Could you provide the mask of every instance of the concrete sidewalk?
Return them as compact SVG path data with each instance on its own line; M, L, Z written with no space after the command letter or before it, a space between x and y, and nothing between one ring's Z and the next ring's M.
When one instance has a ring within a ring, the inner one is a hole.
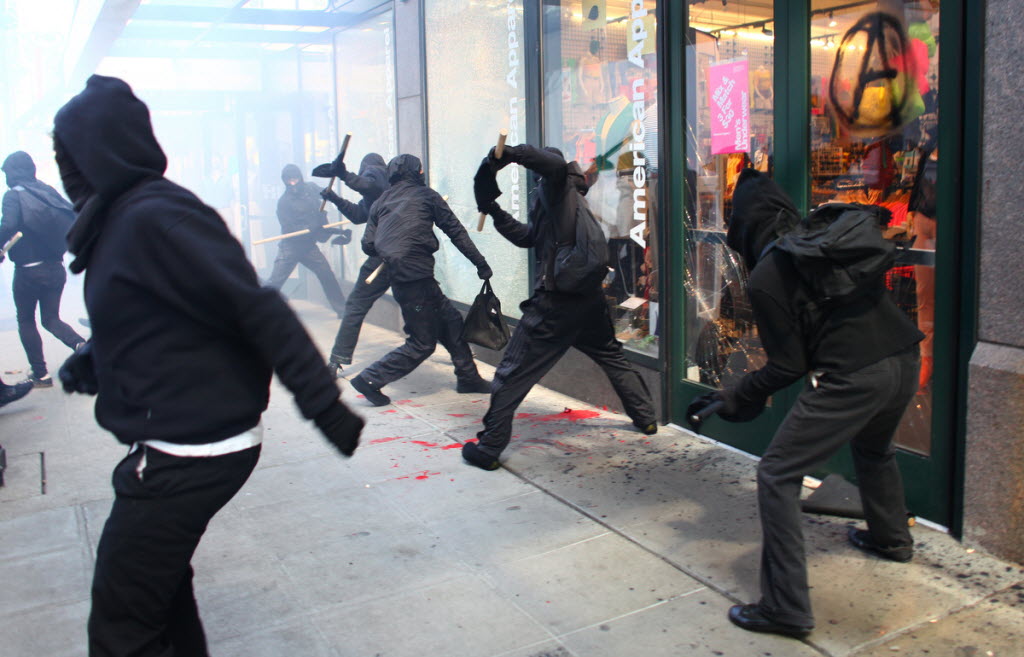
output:
M918 552L910 565L866 557L845 543L846 520L807 515L805 525L817 628L807 641L743 632L725 619L729 605L757 599L759 540L753 460L671 427L650 438L634 431L625 417L537 387L520 409L504 469L486 473L461 463L459 442L473 437L488 403L485 396L456 394L448 355L441 349L412 375L386 388L394 405L374 409L345 386L345 397L369 422L355 457L344 461L298 413L288 393L275 383L260 465L237 497L214 519L194 559L197 595L214 657L532 657L733 656L1024 655L1024 569L966 549L948 536L920 525L914 529ZM109 474L126 450L94 424L91 398L66 396L56 388L38 391L0 410L0 441L8 450L7 486L0 490L0 656L83 656L94 548L112 499ZM397 344L401 336L366 325L351 374ZM305 323L326 354L338 325L331 312L297 301ZM0 369L11 372L25 366L15 330L0 323ZM46 335L46 350L54 371L68 351Z

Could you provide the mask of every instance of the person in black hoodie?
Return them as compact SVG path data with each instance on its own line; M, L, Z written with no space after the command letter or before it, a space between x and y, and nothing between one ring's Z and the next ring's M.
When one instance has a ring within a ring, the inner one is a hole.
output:
M95 413L98 423L131 449L113 472L115 499L97 548L89 624L89 654L98 657L122 656L207 655L204 633L193 594L191 558L210 520L240 489L258 462L261 440L261 415L267 406L273 372L293 395L301 412L347 457L355 450L363 422L340 401L338 385L297 317L276 290L260 286L255 271L219 215L187 190L163 177L167 160L154 135L147 108L121 79L92 75L83 91L58 110L53 131L55 153L64 186L78 213L68 236L73 273L85 272L84 296L92 325L92 338L58 372L65 391L96 394Z
M343 367L352 363L352 358L365 317L373 305L390 287L390 277L386 270L380 272L371 283L366 281L383 261L378 257L370 256L360 269L353 288L346 301L343 320L339 327L329 359L329 365L339 377ZM357 204L342 198L330 189L323 189L320 195L334 204L342 214L354 224L365 224L369 217L369 210L373 204L388 187L386 163L378 153L369 153L362 158L358 174L348 171L340 157L332 163L319 166L313 171L313 175L319 177L336 176L362 197Z
M814 623L809 596L799 497L803 478L823 466L845 443L851 445L868 530L851 528L847 537L855 547L890 560L910 561L913 551L901 478L892 441L898 424L917 387L918 357L916 344L924 337L891 299L884 286L884 271L865 280L856 294L839 304L821 303L810 290L793 255L771 244L793 230L800 220L794 205L767 175L748 168L741 173L735 188L726 244L741 255L750 273L748 291L760 339L769 359L763 368L745 375L735 386L696 397L687 410L688 418L718 401L720 416L729 421L750 421L761 413L769 396L807 376L807 383L759 462L757 473L758 502L763 534L760 602L730 608L729 619L743 629L802 637L812 630ZM824 205L802 221L813 229L847 209L877 213L880 226L888 211L881 207Z
M493 217L495 228L512 243L523 248L534 247L537 259L535 287L532 296L521 304L522 316L512 336L492 383L490 406L483 419L484 429L478 433L479 443L466 442L461 453L468 463L486 470L499 468L498 456L509 445L514 412L532 387L551 369L570 347L575 347L592 359L607 375L633 424L647 434L655 434L658 429L650 393L641 377L625 358L622 345L616 338L608 306L598 280L586 293L573 294L557 291L548 273L557 248L556 226L567 221L566 214L572 212L572 194L586 194L588 187L578 163L566 161L560 150L552 147L541 149L524 144L505 148L499 161L491 150L489 159L495 171L511 163L518 163L535 173L537 184L530 206L527 225L523 225L492 200L478 209Z
M45 235L39 231L57 231L59 227L42 216L55 210L59 212L70 211L71 206L54 188L36 179L36 167L30 155L18 150L6 158L2 166L9 189L3 196L0 226L0 246L6 243L19 231L23 236L10 250L11 259L16 265L12 284L19 335L31 368L30 380L35 387L52 387L53 383L45 361L42 342L36 323L36 308L38 304L42 326L73 351L86 341L59 317L61 299L66 280L63 258L64 254L63 235Z
M271 274L266 284L279 291L298 263L302 264L318 278L328 302L339 318L343 316L345 300L338 281L325 257L317 246L318 238L324 237L325 213L320 211L319 187L313 183L304 182L300 169L295 164L288 164L283 168L281 176L286 188L277 205L277 216L283 234L310 228L310 233L281 240Z
M463 226L440 195L424 183L420 159L407 153L392 159L387 168L389 187L372 205L361 246L367 255L380 258L389 274L394 295L401 308L407 338L405 343L365 369L349 382L375 406L386 405L391 400L380 391L383 386L407 375L432 354L438 341L449 351L457 378L457 391L461 393L489 392L490 384L479 376L470 348L462 337L463 318L442 292L434 276L434 253L440 247L432 227L436 224L449 237L462 254L474 264L481 279L491 278L492 271Z

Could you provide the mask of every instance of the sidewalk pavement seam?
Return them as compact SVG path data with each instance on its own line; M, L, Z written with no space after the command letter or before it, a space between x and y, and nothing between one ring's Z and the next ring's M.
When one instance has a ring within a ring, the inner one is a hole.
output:
M607 536L614 535L612 532L606 532L590 537L565 545L544 552L523 557L512 561L512 563L519 563L546 556L570 548L590 542Z
M503 465L502 468L507 470L525 482L537 488L552 498L578 513L607 529L611 533L615 534L703 585L703 587L720 595L735 604L746 604L741 600L706 577L676 562L664 555L645 545L633 537L619 530L596 515L575 504L558 494L532 481L515 470ZM835 657L831 652L806 638L798 640L818 651L825 657Z

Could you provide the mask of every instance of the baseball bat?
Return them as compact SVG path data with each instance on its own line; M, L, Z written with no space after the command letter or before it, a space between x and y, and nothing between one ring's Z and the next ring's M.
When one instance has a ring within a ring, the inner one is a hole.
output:
M351 136L351 133L346 133L344 138L339 157L343 160L347 150ZM326 189L328 190L332 190L336 177L332 176ZM327 202L327 198L323 198L320 208L320 212L324 211Z
M495 149L495 154L496 158L500 159L503 153L508 131L504 129L499 131L499 135ZM478 232L483 231L486 215L486 213L480 213L478 224Z

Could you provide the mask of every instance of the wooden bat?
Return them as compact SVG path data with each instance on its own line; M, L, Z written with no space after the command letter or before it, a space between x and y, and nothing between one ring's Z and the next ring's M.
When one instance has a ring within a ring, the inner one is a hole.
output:
M253 241L252 245L257 245L303 235L310 233L312 229L304 229L298 231ZM347 220L326 224L322 228L329 228L336 227L351 223L351 222Z
M365 282L370 285L378 276L383 270L386 264L382 262L366 279Z
M500 130L495 150L495 156L500 159L503 153L508 131L504 129ZM478 232L483 231L486 215L486 213L480 213L478 224Z
M345 137L344 137L339 157L343 160L347 150L351 136L351 133L346 133ZM326 189L327 190L332 190L336 177L332 176ZM324 211L327 202L327 198L324 198L320 207L320 212Z
M23 237L23 233L20 231L16 232L2 249L0 249L0 256L6 256L7 252Z

